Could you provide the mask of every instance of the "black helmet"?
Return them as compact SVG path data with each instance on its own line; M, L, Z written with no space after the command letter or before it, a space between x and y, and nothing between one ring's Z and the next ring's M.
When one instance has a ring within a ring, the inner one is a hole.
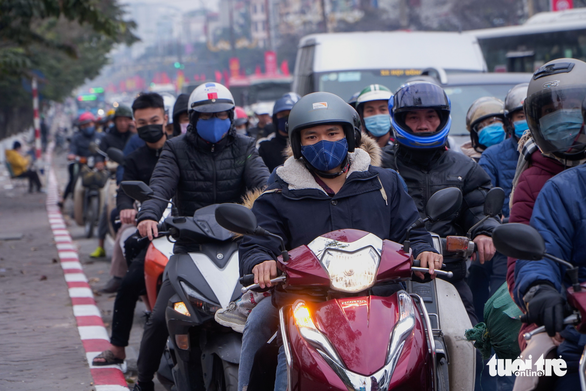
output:
M288 123L288 131L290 144L292 149L294 158L298 160L301 156L301 144L300 133L302 129L318 125L335 123L342 125L348 144L348 152L354 152L357 134L360 134L360 120L357 112L341 98L331 93L325 92L315 92L307 95L301 98L294 106L289 114Z
M530 131L535 142L543 153L552 154L561 159L574 160L581 160L586 158L586 135L584 131L584 115L586 111L586 62L574 59L564 58L554 60L547 63L535 72L529 84L527 96L524 105L525 113Z

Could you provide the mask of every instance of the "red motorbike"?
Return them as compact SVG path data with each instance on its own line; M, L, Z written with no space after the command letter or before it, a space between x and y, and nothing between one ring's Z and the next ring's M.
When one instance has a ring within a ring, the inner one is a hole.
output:
M579 283L579 268L571 263L546 253L544 240L536 229L528 225L516 223L509 224L497 227L493 232L493 242L497 250L507 256L518 259L531 260L537 260L548 259L557 262L566 267L566 272L572 284L566 291L566 296L569 306L573 309L573 313L564 319L564 324L573 325L579 333L586 334L586 282ZM586 391L586 347L580 360L579 371L581 390ZM541 326L523 335L528 342L534 335L545 332L545 327Z
M298 298L294 303L280 308L280 333L287 360L289 390L450 390L448 345L440 328L438 315L429 313L424 298L410 291L412 271L429 271L414 264L408 243L403 245L387 240L383 240L371 233L352 229L337 230L320 236L307 244L286 252L281 238L257 226L256 218L250 210L236 204L225 204L216 209L216 220L225 228L242 234L278 237L281 241L283 251L277 262L282 275L271 281L281 290ZM436 193L429 201L427 211L428 218L414 223L410 229L422 226L426 221L442 220L454 215L460 208L462 197L459 189L451 188ZM451 316L468 319L462 303L450 303ZM472 363L469 369L459 368L473 382L473 353L468 361ZM451 272L436 270L437 274L451 277ZM377 289L392 289L385 294L377 295ZM429 288L433 293L436 288L434 279ZM259 289L256 284L243 289Z

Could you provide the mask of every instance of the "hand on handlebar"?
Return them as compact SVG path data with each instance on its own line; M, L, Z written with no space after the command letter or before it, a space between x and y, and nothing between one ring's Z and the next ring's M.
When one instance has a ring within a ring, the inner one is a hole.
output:
M521 321L528 323L535 323L539 325L543 325L551 338L564 329L565 307L566 301L560 293L553 287L546 284L533 286L526 294L523 299L528 312L521 316Z
M262 290L266 287L271 287L270 279L277 277L277 268L276 261L272 260L268 260L256 265L255 265L251 272L254 274L254 283L259 285Z
M490 261L493 257L496 252L496 248L495 248L493 243L492 238L486 235L478 235L472 240L476 245L479 260L481 265L486 261ZM476 260L474 254L472 261Z
M137 211L134 209L124 209L120 211L120 220L122 224L134 224L137 222L135 222Z
M142 237L148 236L149 240L151 240L151 241L158 236L158 224L156 221L152 220L143 220L138 224L138 228L139 232Z
M435 274L434 269L441 269L443 262L443 256L434 252L427 251L419 254L419 255L416 259L420 261L420 267L429 268L429 273L431 278L435 278ZM423 280L425 278L422 272L413 272L416 276Z

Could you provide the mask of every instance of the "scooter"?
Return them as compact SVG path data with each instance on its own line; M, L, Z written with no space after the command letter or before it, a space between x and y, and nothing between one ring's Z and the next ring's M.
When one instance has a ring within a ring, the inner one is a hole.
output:
M571 282L571 286L567 288L566 293L567 302L574 312L564 319L564 324L574 326L582 334L586 334L586 282L579 283L579 268L575 265L546 253L544 240L538 231L533 226L517 223L510 223L497 227L493 232L493 242L497 250L507 256L518 259L531 260L548 259L557 262L566 267L566 272ZM581 390L586 391L586 347L580 359L579 374ZM525 341L529 341L536 335L545 332L545 326L540 326L532 331L524 334ZM521 317L522 322L525 317ZM533 362L537 361L534 357Z
M172 386L167 382L172 381L176 390L192 390L198 382L196 373L203 373L203 381L206 390L237 390L237 377L241 346L241 335L215 322L214 313L239 297L241 288L239 281L238 242L234 239L234 234L218 225L215 218L215 210L220 205L212 205L197 210L193 217L177 216L169 216L159 226L159 238L187 240L199 246L201 251L171 255L164 271L177 293L170 299L166 310L167 326L169 333L168 349L161 363L158 376L168 386ZM142 182L129 181L120 183L124 191L131 197L140 201L156 197L148 186ZM164 261L166 250L156 242L161 239L155 239L149 251L159 261L151 266L160 269ZM152 280L147 282L147 291L151 300L151 291L157 291L158 283ZM145 274L149 273L145 258Z
M404 245L381 239L370 233L352 229L339 230L324 234L307 244L286 252L281 238L257 226L256 216L248 209L236 204L225 204L216 209L216 219L225 229L245 235L269 236L281 239L282 254L277 261L281 275L270 281L277 289L300 297L292 304L279 308L280 325L279 330L286 357L289 390L448 390L453 383L474 385L475 350L468 344L462 344L463 349L468 349L468 357L454 373L469 380L451 379L448 364L451 360L451 354L440 326L443 316L469 326L468 316L454 287L444 281L434 279L431 284L437 288L429 298L439 306L432 321L426 305L427 298L408 291L404 285L397 285L395 292L388 296L375 296L372 289L410 281L413 271L427 272L428 268L421 268L411 255L408 242ZM422 226L427 221L444 220L453 216L460 208L462 197L460 189L448 188L438 192L430 198L426 210L428 218L414 223L409 230ZM242 285L252 283L252 275L241 278ZM437 275L451 276L451 272L436 270ZM252 284L244 289L259 289L258 284Z

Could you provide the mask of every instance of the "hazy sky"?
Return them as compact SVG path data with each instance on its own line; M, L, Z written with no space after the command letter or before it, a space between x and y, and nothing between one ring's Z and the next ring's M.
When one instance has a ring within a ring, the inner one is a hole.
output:
M203 3L207 9L217 10L218 6L218 0L165 0L165 4L187 11L200 8ZM120 2L123 4L128 4L130 7L134 4L144 3L155 4L161 4L161 0L121 0Z

